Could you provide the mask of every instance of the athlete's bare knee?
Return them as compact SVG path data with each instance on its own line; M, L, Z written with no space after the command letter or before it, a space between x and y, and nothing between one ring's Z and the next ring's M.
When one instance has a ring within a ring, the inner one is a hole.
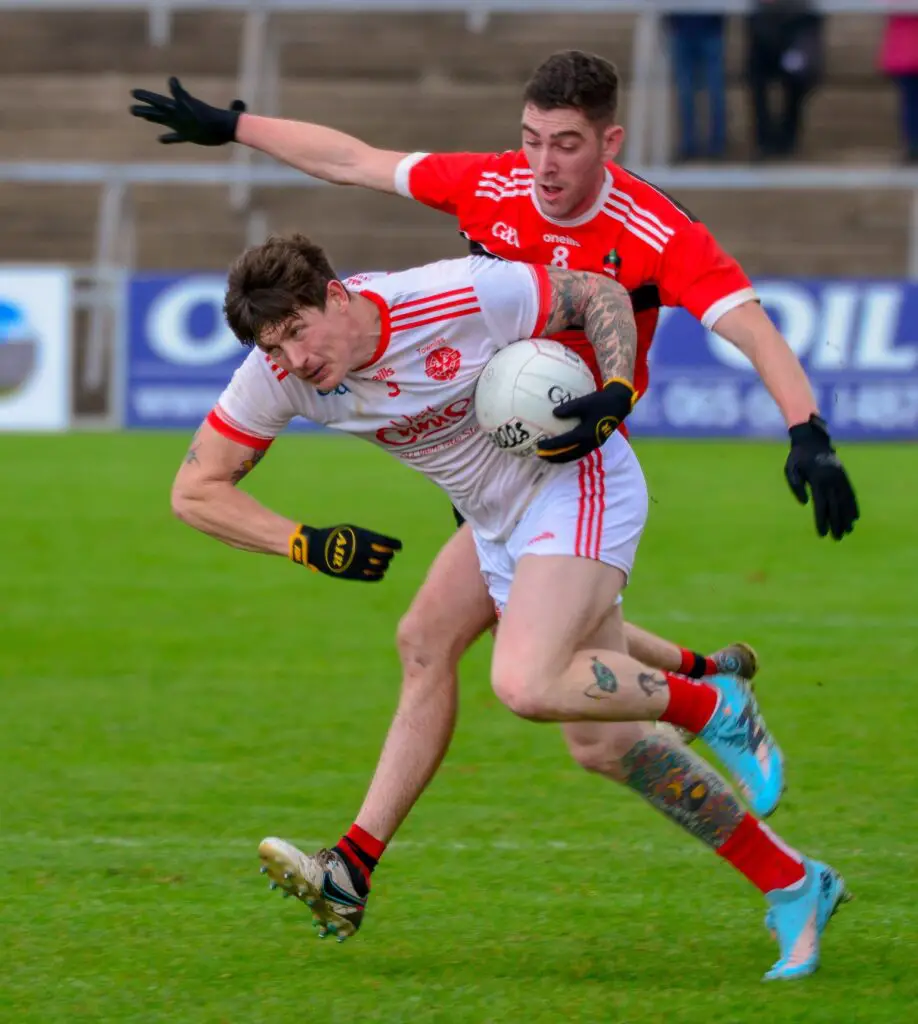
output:
M545 675L534 668L521 663L495 662L492 668L492 687L497 697L508 709L521 718L536 721L545 721L552 720L547 700L548 687Z
M422 608L412 606L399 622L396 634L396 644L405 676L422 676L431 672L451 671L456 667L462 647L458 632L448 630L448 620L439 620L425 614Z

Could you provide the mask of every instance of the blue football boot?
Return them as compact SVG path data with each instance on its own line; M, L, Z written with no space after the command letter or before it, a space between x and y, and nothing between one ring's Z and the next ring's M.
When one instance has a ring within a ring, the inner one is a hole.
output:
M804 859L806 874L801 884L791 889L776 890L765 897L771 905L766 917L766 925L779 943L780 958L764 976L763 980L791 980L808 976L816 971L819 965L821 938L829 922L842 903L851 899L842 876L832 868L820 862Z
M734 778L740 791L754 813L762 819L772 814L777 807L785 787L783 756L761 717L754 695L744 681L734 676L718 675L706 681L720 691L720 697L714 713L699 735L724 764Z

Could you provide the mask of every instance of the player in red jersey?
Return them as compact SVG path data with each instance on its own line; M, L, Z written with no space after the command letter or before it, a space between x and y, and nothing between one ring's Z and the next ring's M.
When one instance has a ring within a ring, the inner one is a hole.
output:
M858 516L851 484L834 452L802 366L756 300L748 278L699 223L659 190L614 163L625 133L615 120L618 82L614 68L603 59L577 52L555 54L536 70L524 93L523 149L502 154L408 154L381 150L327 127L245 114L240 104L221 110L192 97L173 78L170 98L136 89L132 113L169 129L162 142L219 145L235 141L258 149L309 174L333 182L404 194L456 216L473 249L500 258L561 265L613 276L630 291L640 331L636 388L647 387L646 356L661 305L681 305L747 354L786 418L792 446L784 469L793 492L804 503L812 492L818 533L844 537ZM399 707L356 826L338 849L355 871L369 871L436 770L449 744L455 720L458 658L494 620L493 607L479 573L469 530L460 530L442 549L398 632L405 675ZM697 807L689 797L707 777L704 762L669 736L622 723L565 725L569 749L581 765L627 785L685 829L720 850L710 831L709 809L718 797L711 789ZM666 670L702 675L715 667L633 627L628 633L629 650L642 662ZM573 323L558 336L577 346L581 325Z

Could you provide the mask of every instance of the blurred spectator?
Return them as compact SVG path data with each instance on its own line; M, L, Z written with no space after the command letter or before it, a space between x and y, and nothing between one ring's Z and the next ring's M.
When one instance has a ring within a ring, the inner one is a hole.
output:
M893 78L899 87L901 100L901 121L906 160L910 163L918 162L918 15L895 15L888 18L880 56L880 65L883 72Z
M755 156L759 159L790 156L797 151L804 101L818 83L823 68L823 16L816 13L809 0L756 0L754 11L747 18L748 44L748 68L755 136ZM779 85L779 109L777 115L773 110L771 93L773 84Z
M718 14L673 14L668 17L668 23L673 75L680 121L680 141L677 157L681 162L698 158L721 159L726 150L725 34L726 17ZM696 119L698 95L707 92L707 139L702 143L697 132Z

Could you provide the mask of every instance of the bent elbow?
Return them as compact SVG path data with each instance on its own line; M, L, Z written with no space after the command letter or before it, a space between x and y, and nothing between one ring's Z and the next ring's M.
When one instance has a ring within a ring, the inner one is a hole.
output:
M195 517L193 510L196 500L192 492L176 483L171 490L170 500L172 513L178 520L188 525L194 525Z

